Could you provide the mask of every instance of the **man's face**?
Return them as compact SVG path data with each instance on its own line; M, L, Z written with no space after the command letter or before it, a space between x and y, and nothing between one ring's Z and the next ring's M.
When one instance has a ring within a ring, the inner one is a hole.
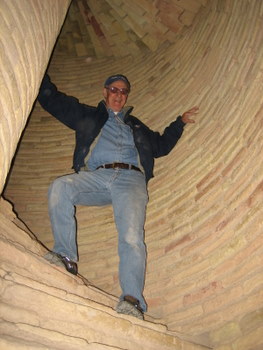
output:
M129 91L125 82L121 80L119 80L114 82L106 88L104 88L103 93L106 103L107 107L111 108L114 112L119 112L124 106L128 98L128 93Z

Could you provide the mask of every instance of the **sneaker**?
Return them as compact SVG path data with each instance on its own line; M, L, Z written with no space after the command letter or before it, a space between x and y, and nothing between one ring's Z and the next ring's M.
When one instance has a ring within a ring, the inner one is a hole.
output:
M54 252L50 251L43 257L52 264L57 265L55 266L65 267L67 271L75 275L77 275L78 271L77 263L70 260L68 257L62 256L61 255Z
M144 320L143 310L141 308L138 300L131 296L125 296L124 299L117 304L116 309L117 313L119 313L133 316L138 318L142 320Z
M76 262L70 260L69 258L65 256L61 256L61 260L66 268L68 272L73 273L71 274L77 275L78 271L78 267Z
M57 265L55 266L65 267L65 266L62 261L60 256L56 253L52 251L49 251L45 256L44 254L44 259L45 259L51 263L52 264Z

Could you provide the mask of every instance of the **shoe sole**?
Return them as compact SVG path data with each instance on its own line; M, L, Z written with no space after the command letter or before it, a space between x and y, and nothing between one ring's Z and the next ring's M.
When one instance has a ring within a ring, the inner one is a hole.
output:
M121 314L125 314L128 315L133 316L139 319L144 320L144 316L143 316L142 312L139 311L135 306L130 303L126 301L122 301L120 302L119 302L116 308L116 312Z

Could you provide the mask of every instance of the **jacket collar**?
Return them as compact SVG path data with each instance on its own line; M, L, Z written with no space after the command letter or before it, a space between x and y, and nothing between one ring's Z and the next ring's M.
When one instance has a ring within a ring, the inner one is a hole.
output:
M123 109L124 115L125 117L129 115L132 111L134 107L132 106L125 106Z
M125 106L123 109L124 116L124 120L126 120L129 115L132 111L134 107L132 106ZM101 100L98 105L98 107L105 107L106 111L107 109L107 108L106 104L104 100Z

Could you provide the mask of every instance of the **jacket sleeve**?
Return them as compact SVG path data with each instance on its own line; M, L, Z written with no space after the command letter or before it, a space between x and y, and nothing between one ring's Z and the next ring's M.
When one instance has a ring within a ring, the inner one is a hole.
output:
M156 158L164 156L168 154L174 147L182 135L185 124L182 120L180 115L179 117L167 127L165 129L162 135L158 132L153 132L155 131L150 130L150 136L153 152L153 156Z
M82 119L83 111L83 106L77 98L67 95L57 90L56 86L51 81L48 75L46 74L43 79L38 96L38 100L42 107L48 112L64 124L72 129L76 130L78 122Z

